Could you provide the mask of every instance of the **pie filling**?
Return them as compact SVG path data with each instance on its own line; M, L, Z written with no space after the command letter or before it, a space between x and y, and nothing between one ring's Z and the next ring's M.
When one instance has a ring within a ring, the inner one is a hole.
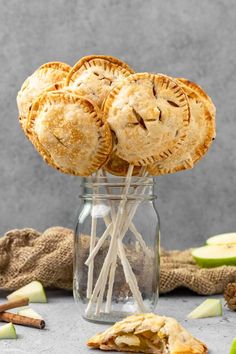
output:
M149 330L138 334L131 333L127 333L121 334L114 338L110 341L111 346L116 347L120 351L125 351L138 352L154 354L169 354L170 352L168 348L168 343L167 336L160 332L156 333Z

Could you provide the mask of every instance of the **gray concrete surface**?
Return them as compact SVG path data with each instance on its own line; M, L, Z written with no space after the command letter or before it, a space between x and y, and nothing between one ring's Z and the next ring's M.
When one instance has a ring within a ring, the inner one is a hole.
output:
M48 61L59 60L73 64L82 56L92 53L101 53L114 55L126 60L137 71L147 71L160 72L175 76L182 76L196 81L202 85L212 97L217 107L217 138L212 148L204 160L191 171L163 177L157 179L158 206L162 222L162 245L171 248L181 248L200 244L211 234L236 230L236 205L235 200L236 178L236 150L235 127L236 103L235 97L236 15L236 0L206 0L202 1L188 0L129 0L125 1L111 0L39 0L0 0L0 140L0 235L11 228L24 227L34 227L41 230L53 225L72 226L78 202L80 179L60 174L46 165L25 138L18 124L15 100L17 92L25 78L41 64Z
M89 323L81 318L76 304L74 303L73 298L70 294L59 291L48 291L49 304L31 304L31 306L42 315L46 322L46 326L45 330L40 330L18 326L15 327L18 335L18 340L4 340L0 341L0 352L4 354L16 354L20 353L25 354L39 354L43 353L52 354L92 354L99 353L99 351L87 349L85 344L88 338L98 332L105 330L109 326L99 324ZM157 308L157 313L168 316L175 317L187 329L194 335L206 343L209 349L209 354L229 354L229 350L232 341L236 334L232 329L236 327L236 317L234 313L224 308L222 317L209 318L194 320L187 320L186 316L189 312L203 301L205 297L193 295L191 293L179 291L170 295L161 296ZM0 300L3 301L5 294L0 292ZM220 298L218 295L213 297Z

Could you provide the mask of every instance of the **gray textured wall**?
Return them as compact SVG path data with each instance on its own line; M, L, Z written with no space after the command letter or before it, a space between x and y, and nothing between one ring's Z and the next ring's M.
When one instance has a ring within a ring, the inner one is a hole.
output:
M236 93L235 75L236 67L236 0L164 0L116 0L39 0L0 0L0 111L1 119L0 142L0 234L11 228L30 226L40 230L56 224L67 226L72 226L78 202L80 179L60 174L46 165L24 136L18 124L15 100L17 91L25 78L41 64L48 61L59 60L73 64L79 57L92 53L102 53L114 55L126 60L138 71L149 71L160 72L175 76L182 76L195 80L203 86L212 97L217 107L217 139L207 156L191 171L161 177L157 179L158 204L162 222L163 246L181 248L200 243L209 235L216 233L236 230L236 203L235 199L236 177L236 141L235 137Z

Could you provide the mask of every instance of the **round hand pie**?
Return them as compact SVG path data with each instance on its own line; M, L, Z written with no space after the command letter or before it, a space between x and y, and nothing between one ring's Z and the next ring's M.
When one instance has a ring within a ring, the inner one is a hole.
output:
M64 63L60 62L51 62L42 65L30 76L26 79L17 95L17 102L19 113L19 118L22 129L26 132L26 126L29 109L34 100L40 94L47 88L53 85L54 89L60 89L63 80L65 84L66 77L71 68L70 66ZM58 88L54 85L58 83ZM53 87L50 88L53 89Z
M156 162L155 164L148 166L148 172L153 175L159 175L168 173L172 173L192 168L197 161L201 159L208 150L215 135L215 107L211 100L206 100L206 94L203 95L201 91L193 89L198 86L186 80L183 82L179 80L179 83L187 94L189 100L191 112L191 118L187 138L177 152L173 155L160 162Z
M102 119L102 113L98 107L86 99L73 94L65 89L59 91L45 92L36 99L31 108L28 118L27 129L30 139L47 163L53 167L65 173L82 176L88 176L97 170L105 163L112 148L112 139L109 127Z
M100 107L109 91L122 79L130 75L133 71L127 64L116 58L109 56L95 55L84 57L77 62L71 70L67 78L67 86L77 87L80 91L80 95L92 100Z
M104 103L104 117L109 124L116 137L116 152L119 157L134 165L147 165L166 158L174 153L182 145L185 140L190 118L190 110L187 97L183 90L175 81L168 77L160 74L138 73L129 76L121 81L108 95Z

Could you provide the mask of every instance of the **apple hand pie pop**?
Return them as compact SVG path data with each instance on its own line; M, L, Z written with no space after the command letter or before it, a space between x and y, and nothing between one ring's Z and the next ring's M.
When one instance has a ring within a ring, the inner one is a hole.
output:
M26 128L29 109L35 99L45 90L56 90L60 88L65 85L65 81L68 74L71 68L69 65L61 62L50 62L42 65L30 76L26 79L17 95L17 102L19 113L19 118L21 126L27 136Z
M80 176L88 176L97 171L106 161L112 147L111 133L108 124L102 121L102 113L96 105L85 98L75 95L65 89L59 91L45 92L36 99L31 107L27 124L27 132L32 142L48 164L57 169L65 173Z
M158 160L161 160L173 154L183 143L186 138L186 134L190 119L190 110L188 100L186 95L179 85L172 79L164 75L143 73L138 73L129 76L118 83L110 92L104 101L103 108L106 122L108 122L116 138L115 141L116 155L130 164L127 175L126 182L127 187L130 183L130 179L133 172L133 166L145 166ZM127 189L125 189L118 210L112 234L110 247L101 270L100 276L97 280L87 308L87 313L89 316L93 303L97 301L100 309L101 299L104 295L107 280L112 288L110 281L114 282L113 277L109 277L109 269L112 269L113 262L119 254L124 270L125 278L131 289L140 311L145 312L145 306L136 282L134 280L134 275L129 267L123 262L124 256L118 248L119 241L123 239L126 231L120 236L120 231L124 222L124 218L129 219L129 217L138 206L138 202L134 203L131 209L127 214L122 213L124 200L127 194Z
M107 290L105 312L110 313L117 260L119 258L124 271L124 276L140 312L145 312L146 308L134 273L125 253L123 240L128 230L132 232L143 251L148 257L152 256L142 236L138 231L132 221L139 205L138 196L145 193L146 186L132 187L135 202L129 204L126 199L130 189L132 176L139 176L144 182L148 175L157 175L175 172L192 167L207 151L215 135L215 108L209 96L197 85L185 79L175 79L162 74L136 73L125 63L112 56L92 55L80 59L72 68L66 64L57 62L44 64L26 80L17 96L17 100L21 125L26 135L47 163L61 172L78 176L88 176L95 174L95 182L101 174L108 179L106 172L119 176L125 176L125 183L117 211L111 203L109 217L104 219L106 230L101 237L97 239L96 220L92 215L90 245L90 252L85 264L88 268L87 287L87 314L91 315L96 304L96 314L102 313L102 304ZM96 282L93 287L94 271L94 259L106 240L109 244L108 250Z

